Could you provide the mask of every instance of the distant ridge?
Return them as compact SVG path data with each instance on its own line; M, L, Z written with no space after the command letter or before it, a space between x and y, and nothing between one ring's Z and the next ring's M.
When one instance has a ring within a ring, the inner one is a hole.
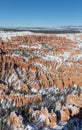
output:
M29 31L37 33L78 33L82 32L82 26L75 26L69 25L71 26L62 26L50 27L46 28L48 27L0 27L0 31Z

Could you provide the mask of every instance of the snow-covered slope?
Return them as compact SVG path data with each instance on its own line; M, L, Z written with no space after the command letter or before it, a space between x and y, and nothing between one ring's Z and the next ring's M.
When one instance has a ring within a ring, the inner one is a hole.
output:
M25 31L19 32L21 31L17 32L8 32L0 31L0 36L3 40L7 41L5 40L11 39L11 37L16 36L20 36L29 35L33 34L33 33L29 31Z

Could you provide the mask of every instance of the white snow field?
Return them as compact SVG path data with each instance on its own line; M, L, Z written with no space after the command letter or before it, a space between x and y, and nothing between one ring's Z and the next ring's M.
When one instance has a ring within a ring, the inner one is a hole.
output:
M33 34L32 32L28 31L24 31L12 32L14 31L10 32L0 31L0 38L1 38L5 41L9 39L11 39L11 37L18 36L30 35Z

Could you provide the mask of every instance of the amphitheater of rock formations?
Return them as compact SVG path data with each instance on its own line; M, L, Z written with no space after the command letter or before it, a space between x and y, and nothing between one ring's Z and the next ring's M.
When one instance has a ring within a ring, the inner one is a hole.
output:
M71 118L72 119L76 119L80 121L82 120L82 42L82 35L79 36L80 40L81 41L78 40L77 35L71 39L67 36L64 37L55 35L41 34L37 35L35 34L31 34L33 35L19 36L13 37L9 40L5 41L1 39L0 40L0 129L3 130L28 130L26 129L30 123L36 128L34 129L38 128L38 130L39 130L44 126L51 128L52 128L58 125L61 121L64 122L69 122Z

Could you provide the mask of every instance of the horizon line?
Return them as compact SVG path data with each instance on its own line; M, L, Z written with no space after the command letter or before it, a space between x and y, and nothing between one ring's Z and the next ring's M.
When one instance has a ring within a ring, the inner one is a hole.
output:
M50 26L2 26L1 24L0 28L49 28L62 27L72 27L70 26L75 27L79 27L77 26L82 27L82 25L62 25Z

